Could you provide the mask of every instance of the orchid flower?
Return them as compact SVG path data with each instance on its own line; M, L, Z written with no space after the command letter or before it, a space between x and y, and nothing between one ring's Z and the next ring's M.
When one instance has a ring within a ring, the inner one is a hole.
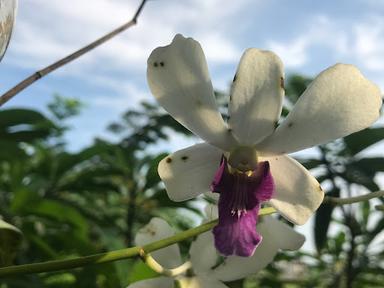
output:
M199 43L191 38L176 35L171 44L154 50L148 60L147 76L150 89L161 105L179 122L206 142L173 153L159 163L158 172L166 187L169 197L175 201L183 201L211 191L219 194L219 223L213 230L216 247L223 255L251 256L262 238L255 228L261 203L268 201L280 214L294 224L303 225L323 201L324 194L317 180L299 163L285 154L294 152L342 137L367 127L378 119L382 102L379 88L363 76L358 69L351 65L337 64L320 73L301 96L288 116L278 125L284 94L284 75L282 62L274 53L253 48L246 50L241 59L231 87L229 107L229 121L225 123L218 109L204 54Z
M17 0L0 0L0 62L4 55L10 40L15 20L16 16L17 4Z
M298 250L304 242L304 236L296 232L289 226L269 216L264 216L258 226L258 230L264 238L263 242L252 257L247 258L235 256L226 257L218 266L218 255L213 245L213 236L211 232L206 232L200 235L191 245L189 253L192 264L192 269L185 274L177 276L176 280L179 282L179 287L186 288L228 288L222 281L232 281L246 277L259 271L269 264L277 253L279 249ZM141 246L174 235L173 230L166 221L159 218L153 218L147 225L138 232L135 241L137 245ZM178 245L175 244L151 253L154 259L164 267L170 269L180 266L182 262ZM157 277L136 282L128 286L128 288L173 288L175 279L170 277Z

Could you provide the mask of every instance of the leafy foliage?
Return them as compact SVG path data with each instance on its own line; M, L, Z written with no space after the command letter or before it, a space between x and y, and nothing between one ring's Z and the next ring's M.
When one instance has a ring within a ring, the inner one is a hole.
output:
M14 257L17 264L59 259L117 249L133 245L135 233L154 216L161 216L179 230L188 229L201 218L200 201L174 202L169 200L157 172L157 164L169 151L158 150L159 144L170 140L170 135L176 133L185 137L194 136L154 103L143 103L138 108L127 111L118 122L110 124L107 128L120 139L115 142L96 138L93 144L75 153L67 152L62 136L70 128L65 125L66 118L77 116L84 104L57 95L49 106L52 116L47 116L37 111L24 109L9 109L0 111L0 214L3 220L21 230L23 234L22 248L17 256L9 247L7 260L1 260L1 265L9 265ZM382 275L383 247L375 244L384 227L383 213L375 210L372 201L345 207L336 207L329 204L322 204L315 217L313 232L315 250L290 253L280 253L269 267L260 273L247 279L228 283L228 287L381 287L384 280ZM384 171L384 159L381 152L367 158L366 151L375 149L384 136L384 128L378 127L364 130L337 141L316 148L299 159L304 166L313 171L328 196L345 197L378 190L377 176ZM128 260L75 270L24 276L3 280L3 287L125 287L129 283L157 275L140 261ZM292 74L286 83L287 101L283 111L284 118L310 82L309 78ZM20 239L20 235L11 229L5 232L0 224L0 255L4 255L4 248L10 236ZM224 113L228 95L217 92L216 96ZM188 242L180 244L184 255L188 252Z

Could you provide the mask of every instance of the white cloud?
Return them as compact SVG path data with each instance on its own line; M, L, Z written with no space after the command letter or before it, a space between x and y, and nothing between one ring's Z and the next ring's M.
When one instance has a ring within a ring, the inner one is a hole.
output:
M337 62L346 62L354 64L358 66L365 72L372 72L372 77L375 78L374 73L383 73L384 67L384 20L372 12L355 21L352 21L346 25L345 19L332 19L323 15L316 16L311 22L306 24L296 37L287 41L281 41L269 40L267 46L280 56L287 67L295 68L309 64L310 58L310 54L313 49L328 49L330 52L329 57L335 58Z
M285 65L290 68L297 68L306 65L310 61L309 52L315 47L320 47L332 49L335 54L342 54L348 51L347 39L344 31L342 27L325 15L318 15L311 18L310 22L303 25L296 37L287 41L279 41L269 40L267 43L268 48L278 54L282 59Z
M110 87L114 89L118 87L117 91L114 93L109 93L105 95L93 95L93 96L90 102L94 106L109 108L119 113L125 111L128 106L132 106L137 104L143 100L149 98L149 91L144 90L133 84L128 82L124 83L118 81L114 82L113 80L105 78L103 83L106 87Z
M79 48L129 20L138 6L140 1L105 0L91 0L85 1L37 0L33 2L24 2L20 4L20 11L12 45L13 51L10 56L10 62L30 68L41 67ZM225 23L225 18L235 14L238 10L243 8L249 0L233 1L201 1L173 1L169 2L155 1L149 1L144 9L137 26L87 55L88 65L94 65L99 62L93 59L107 59L110 66L119 69L137 69L137 65L145 65L147 57L152 49L159 45L169 43L173 36L180 31L202 40L207 48L207 56L216 62L224 62L233 61L238 49L226 37L227 28L223 23L222 27L217 27L218 22ZM85 65L76 65L74 69L83 69Z
M384 22L382 18L376 17L370 17L369 20L364 23L357 24L354 28L354 41L352 47L351 47L355 57L359 59L367 69L374 70L379 70L384 71Z
M126 101L130 94L135 94L138 100L150 95L137 88L139 84L130 79L141 79L140 84L144 83L147 57L155 47L169 44L176 33L182 33L194 37L201 42L210 66L217 66L230 63L236 63L243 49L236 46L236 42L228 37L227 33L237 28L226 24L226 19L236 16L252 0L242 0L238 1L222 0L207 1L203 0L191 0L183 1L172 0L168 1L148 1L140 17L137 25L87 54L56 71L53 77L66 77L64 81L81 81L93 86L103 85L115 91L115 95L108 95L108 99L93 97L90 101L97 105L106 105L119 111L138 101ZM7 58L7 63L15 67L34 71L42 68L73 52L129 20L133 15L141 1L111 0L85 0L81 1L71 0L36 0L20 2L17 23Z
M298 67L304 65L307 61L308 56L307 51L310 43L308 38L301 37L293 40L293 41L287 43L283 43L274 41L270 41L268 45L270 50L277 54L283 61L285 66L293 68L294 67Z

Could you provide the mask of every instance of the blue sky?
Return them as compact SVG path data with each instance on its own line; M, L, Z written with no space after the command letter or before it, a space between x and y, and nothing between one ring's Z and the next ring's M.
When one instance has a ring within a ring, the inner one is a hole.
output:
M145 78L146 58L155 47L168 44L176 33L191 36L201 42L206 54L214 86L226 90L242 53L248 46L272 50L280 56L285 64L287 74L297 72L313 76L334 63L341 62L355 64L371 80L384 88L384 2L377 0L334 1L242 0L197 0L193 1L163 0L152 0L147 3L138 25L88 54L36 83L4 106L9 108L18 106L31 107L43 110L55 93L80 99L87 104L82 115L71 121L73 129L67 136L71 149L75 150L90 144L95 135L105 135L106 124L117 119L122 112L137 105L142 100L152 100ZM0 93L4 92L26 76L79 48L128 20L134 12L140 1L118 0L35 0L31 1L20 1L16 25L10 46L0 66Z
M194 0L153 0L148 2L136 26L83 57L42 79L7 103L3 108L30 107L45 111L45 107L55 93L78 98L87 105L81 115L70 122L73 128L67 135L70 149L77 150L91 143L96 135L107 135L105 128L108 123L119 118L122 112L137 105L142 100L153 100L146 83L146 59L155 47L168 44L177 32L192 37L200 41L206 54L214 86L219 89L225 90L232 79L242 53L248 46L272 50L280 56L285 64L287 74L294 72L314 76L329 66L338 62L354 64L359 67L365 76L384 89L384 1L376 0L331 1L281 0ZM34 0L20 1L16 25L10 46L0 66L0 93L3 93L25 77L94 40L130 19L140 1L128 0ZM197 140L183 141L176 138L168 149L174 150ZM309 225L303 228L306 233Z

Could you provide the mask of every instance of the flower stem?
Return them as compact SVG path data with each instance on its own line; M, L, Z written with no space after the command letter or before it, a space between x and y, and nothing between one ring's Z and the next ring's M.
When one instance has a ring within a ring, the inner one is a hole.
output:
M371 192L371 193L359 196L347 198L340 198L327 196L324 198L323 203L327 203L337 205L343 205L356 203L361 202L375 198L384 197L384 190L382 191Z
M154 271L158 273L159 274L170 277L175 277L185 272L192 267L192 265L190 261L188 261L177 267L172 269L169 269L165 268L160 264L152 257L150 253L146 253L142 248L140 251L140 257L144 263Z
M142 11L145 4L147 0L142 0L142 1L132 19L109 33L103 36L95 41L80 49L67 56L48 66L34 73L20 82L15 86L3 94L0 98L0 107L20 92L38 80L57 69L74 60L109 40L118 34L122 32L135 25L139 16Z
M170 237L139 247L138 246L114 251L86 256L63 260L56 260L31 264L18 265L0 268L0 277L24 274L38 273L45 272L76 268L94 264L98 264L136 257L143 257L143 251L146 254L185 240L203 233L212 229L218 223L218 219L216 219L199 226L182 232ZM365 201L370 199L384 196L384 191L377 191L365 195L343 199L326 196L323 202L338 205L342 205L355 203ZM272 207L265 207L260 210L259 216L271 215L277 211ZM185 263L185 266L178 267L175 269L184 269L189 265ZM175 273L179 271L166 271L166 273Z
M143 256L143 251L149 253L198 235L210 230L218 224L218 219L216 219L199 226L182 232L170 237L139 247L138 246L109 252L80 257L71 259L61 260L56 260L38 263L12 266L0 268L0 277L23 274L37 273L69 269L86 266L87 265L105 263L130 258ZM269 207L261 209L259 215L262 216L272 214L276 212L275 208Z

